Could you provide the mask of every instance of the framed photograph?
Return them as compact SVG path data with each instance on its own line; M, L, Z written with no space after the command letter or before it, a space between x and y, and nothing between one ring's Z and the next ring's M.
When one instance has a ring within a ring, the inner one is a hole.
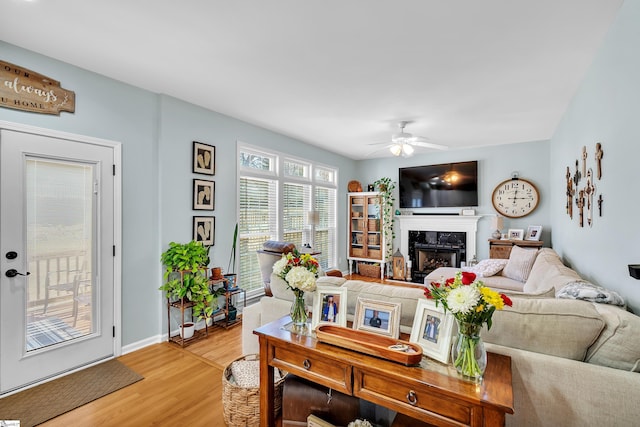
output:
M193 140L193 172L208 175L215 175L215 146L204 144Z
M333 324L344 327L348 326L346 317L347 311L347 288L332 286L326 286L319 285L314 295L312 322L312 329L315 329L318 325L327 324Z
M446 313L442 307L437 307L434 301L426 299L419 299L410 337L410 341L421 346L423 350L423 354L436 360L443 363L448 363L453 334L454 318L450 313Z
M193 216L193 240L200 242L205 246L210 246L214 245L215 239L215 217L211 216Z
M215 188L215 182L207 180L193 179L193 210L214 210Z
M535 241L539 241L542 230L542 226L529 226L526 235L525 240Z
M523 240L524 234L524 230L522 229L509 229L508 232L508 239L513 240Z
M395 338L399 338L400 303L394 303L383 301L362 298L358 298L356 305L353 326L354 329L377 333L381 335L389 336Z

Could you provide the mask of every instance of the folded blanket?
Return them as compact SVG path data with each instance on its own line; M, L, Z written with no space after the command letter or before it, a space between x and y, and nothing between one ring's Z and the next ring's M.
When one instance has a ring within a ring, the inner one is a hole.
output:
M568 283L556 293L556 298L567 299L575 299L588 301L598 303L610 304L625 307L626 305L625 301L617 292L606 289L589 282L580 280Z

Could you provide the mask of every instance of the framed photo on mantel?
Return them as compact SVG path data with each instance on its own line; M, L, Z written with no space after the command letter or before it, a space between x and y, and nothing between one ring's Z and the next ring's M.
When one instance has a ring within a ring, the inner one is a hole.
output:
M530 241L539 241L542 230L542 226L529 226L526 235L525 240Z
M511 240L523 240L524 236L524 230L522 229L509 229L508 232L508 238Z

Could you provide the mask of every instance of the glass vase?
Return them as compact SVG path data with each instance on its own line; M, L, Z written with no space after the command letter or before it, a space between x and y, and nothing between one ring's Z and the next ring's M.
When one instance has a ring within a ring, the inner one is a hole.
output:
M463 378L475 381L481 381L483 375L487 364L487 356L485 347L482 339L480 335L481 325L465 322L457 321L458 327L458 331L457 340L452 349L452 354L453 364L457 371Z
M308 314L306 308L304 297L304 291L297 289L293 289L294 295L294 299L291 308L290 313L292 321L295 326L305 326L308 318Z

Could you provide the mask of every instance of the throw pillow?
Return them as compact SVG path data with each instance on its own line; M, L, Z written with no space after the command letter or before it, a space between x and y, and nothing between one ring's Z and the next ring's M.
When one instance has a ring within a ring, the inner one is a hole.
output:
M528 249L517 246L513 246L507 263L503 270L502 275L511 279L521 282L526 282L533 265L538 254L538 249Z
M239 360L233 362L231 366L231 372L236 384L240 387L245 388L258 388L260 385L259 381L260 379L260 373L259 360ZM279 370L275 368L274 373L274 382L278 382L281 378Z
M507 259L486 259L481 261L476 265L472 267L467 267L463 270L475 273L479 277L488 277L493 276L503 270L506 265L508 261Z
M583 280L578 280L569 283L562 287L556 295L556 298L567 299L576 299L599 303L610 304L625 307L626 305L624 299L617 293Z

